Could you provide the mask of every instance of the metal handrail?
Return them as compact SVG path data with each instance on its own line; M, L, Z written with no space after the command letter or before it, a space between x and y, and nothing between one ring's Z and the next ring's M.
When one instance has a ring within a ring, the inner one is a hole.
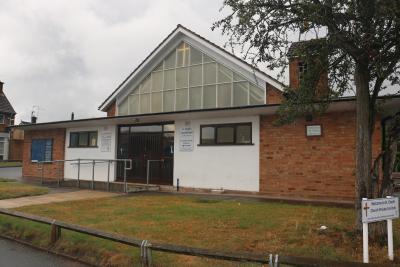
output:
M124 162L124 193L128 192L127 191L127 171L132 169L132 159L83 159L79 158L77 159L58 160L46 161L31 161L38 164L38 170L41 170L41 184L45 183L44 182L44 168L45 164L61 163L72 162L71 165L78 165L77 182L77 187L80 188L80 169L81 165L86 164L92 164L92 172L91 189L94 190L95 166L96 164L101 163L107 163L108 165L107 186L107 190L110 191L110 168L112 163ZM57 181L58 186L60 186L60 178L58 178ZM129 163L129 166L126 164Z

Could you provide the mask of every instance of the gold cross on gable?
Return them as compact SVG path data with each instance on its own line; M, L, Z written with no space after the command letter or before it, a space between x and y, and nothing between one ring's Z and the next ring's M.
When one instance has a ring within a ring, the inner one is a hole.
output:
M363 209L365 210L365 215L366 217L368 213L368 209L370 209L370 207L368 207L368 203L366 201Z
M178 62L178 66L183 66L185 64L187 57L188 59L189 50L189 46L185 43L184 42L177 48L177 52L182 54L182 58L181 56L182 62Z

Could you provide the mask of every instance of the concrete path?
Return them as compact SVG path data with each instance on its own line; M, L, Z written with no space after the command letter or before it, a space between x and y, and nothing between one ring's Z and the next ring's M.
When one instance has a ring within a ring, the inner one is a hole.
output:
M82 267L89 266L74 261L39 250L8 240L4 239L0 239L0 266L21 267Z
M107 192L86 190L79 190L79 191L59 193L48 194L44 195L27 197L0 200L0 208L15 208L25 206L43 204L60 202L90 199L95 199L100 198L111 197L120 195L121 194Z

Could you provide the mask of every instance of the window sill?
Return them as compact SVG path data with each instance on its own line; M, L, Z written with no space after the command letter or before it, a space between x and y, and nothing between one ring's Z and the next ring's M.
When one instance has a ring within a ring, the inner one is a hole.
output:
M246 144L199 144L196 146L252 146L255 144L253 143L250 143Z
M70 146L67 148L74 148L72 149L77 148L100 148L97 146L92 146L82 147L84 146L80 147Z

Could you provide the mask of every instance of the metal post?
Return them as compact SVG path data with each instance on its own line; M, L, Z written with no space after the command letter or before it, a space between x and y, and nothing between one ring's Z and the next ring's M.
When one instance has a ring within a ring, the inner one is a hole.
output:
M92 165L92 178L91 189L94 190L94 179L95 165L95 160L93 160Z
M60 161L58 165L59 171L59 176L57 180L57 187L60 187L60 183L61 177L62 176L61 172L60 163L61 163ZM56 164L57 166L57 161Z
M41 175L41 185L45 184L44 183L44 164L42 161L41 166L42 164Z
M369 263L369 254L368 241L368 223L363 223L363 262L365 263ZM367 198L363 198L363 200L367 200Z
M77 187L80 188L80 159L78 159L78 172L77 183Z
M108 169L107 184L107 191L110 191L110 168L111 160L109 160L108 163Z
M127 175L126 160L124 160L124 193L127 193L127 180L126 182Z
M393 261L394 259L393 242L393 228L392 219L388 219L390 220L387 220L387 225L388 243L388 256L390 261ZM391 196L387 196L388 199L392 198Z
M147 185L149 185L149 181L150 169L150 161L152 160L148 160L147 163L147 178L146 182L147 180Z
M177 190L179 193L179 178L177 178Z

